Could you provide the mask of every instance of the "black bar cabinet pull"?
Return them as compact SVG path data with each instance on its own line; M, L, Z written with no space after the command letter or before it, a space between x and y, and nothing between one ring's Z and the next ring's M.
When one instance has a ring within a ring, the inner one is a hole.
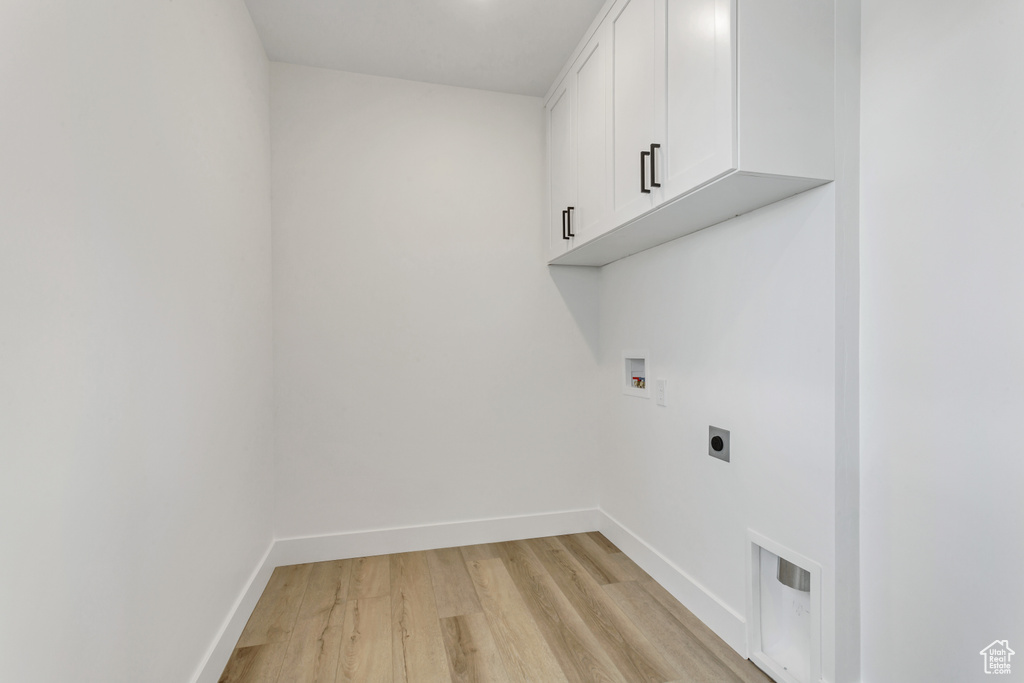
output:
M575 237L575 233L573 231L573 215L574 207L569 206L567 210L567 223L568 227L567 232L569 237Z
M567 232L567 221L568 211L563 209L562 214L562 236L563 240L569 240L570 238Z
M656 181L656 159L655 150L660 149L660 144L652 143L650 146L650 161L651 171L650 176L651 178L650 187L661 187L660 183Z
M641 151L640 156L640 167L641 193L650 193L650 189L648 189L646 181L646 157L650 156L652 152L646 151Z

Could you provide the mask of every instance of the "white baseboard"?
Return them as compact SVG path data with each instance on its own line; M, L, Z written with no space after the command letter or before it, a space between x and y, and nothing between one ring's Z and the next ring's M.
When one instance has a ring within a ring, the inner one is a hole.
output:
M216 683L225 667L247 621L249 616L253 611L259 598L265 589L275 566L268 561L276 544L272 542L250 577L246 585L232 607L217 636L197 670L192 679L193 683Z
M598 529L602 519L601 511L594 509L586 509L449 523L371 530L311 537L279 539L274 542L252 575L194 678L192 683L217 683L220 676L243 629L275 567L295 564L513 540L592 531Z
M590 509L436 524L380 529L310 537L280 539L275 542L271 557L276 566L387 554L539 537L596 530L601 518L600 510Z
M736 612L685 572L634 533L605 512L601 511L601 522L598 528L605 536L660 584L738 653L744 657L748 657L748 649L745 617Z

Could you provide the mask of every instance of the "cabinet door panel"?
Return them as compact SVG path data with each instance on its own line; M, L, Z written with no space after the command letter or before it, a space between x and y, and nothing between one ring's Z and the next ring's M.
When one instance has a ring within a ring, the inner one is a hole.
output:
M610 183L608 109L610 41L606 39L606 32L600 32L586 48L575 66L576 100L576 151L577 195L574 232L579 242L589 239L607 230L611 224Z
M665 197L672 197L685 192L735 167L734 141L735 137L734 76L731 0L666 0L666 105L667 143L665 151Z
M568 248L569 242L562 237L562 211L573 204L572 193L573 174L572 168L571 94L569 88L563 86L552 98L548 108L549 177L550 197L549 215L550 219L550 250L552 254L561 254Z
M655 52L654 48L656 9L655 0L625 0L612 20L614 46L613 53L613 194L614 221L619 225L652 207L651 194L642 194L640 186L640 153L661 140L655 140Z

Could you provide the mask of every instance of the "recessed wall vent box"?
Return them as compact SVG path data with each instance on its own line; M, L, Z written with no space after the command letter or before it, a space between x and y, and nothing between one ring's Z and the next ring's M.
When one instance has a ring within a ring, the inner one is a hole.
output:
M623 352L623 392L628 395L646 398L650 398L650 390L648 386L647 379L650 370L649 363L649 355L647 351L627 350Z
M821 627L820 623L821 569L818 564L752 531L748 531L749 550L748 557L748 606L747 623L750 660L779 683L816 683L821 680Z

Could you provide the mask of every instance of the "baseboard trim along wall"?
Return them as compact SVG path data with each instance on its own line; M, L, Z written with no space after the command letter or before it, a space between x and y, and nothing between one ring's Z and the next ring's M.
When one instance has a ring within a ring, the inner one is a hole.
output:
M596 529L600 518L600 511L596 509L585 509L559 512L436 524L391 528L309 537L282 539L276 541L270 558L277 566L441 548L572 533Z
M194 678L192 683L217 683L219 678L248 619L276 567L304 563L550 536L599 530L739 653L747 657L746 626L744 619L630 530L598 508L529 515L360 531L320 536L279 539L273 543L253 573Z
M636 534L606 513L601 511L601 524L597 529L653 578L737 652L746 658L748 653L745 617L737 613L716 596L663 555L648 544Z
M272 541L230 611L227 617L192 679L193 683L217 683L249 617L266 587L275 566L269 561L276 544Z

